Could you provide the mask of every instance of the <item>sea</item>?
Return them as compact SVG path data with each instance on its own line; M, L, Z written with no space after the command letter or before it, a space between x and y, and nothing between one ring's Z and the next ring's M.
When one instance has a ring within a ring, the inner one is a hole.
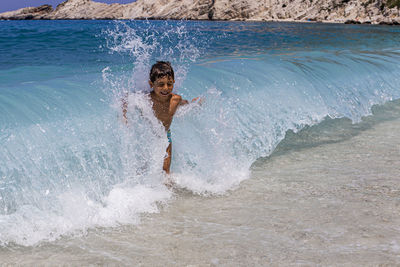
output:
M0 21L0 264L24 266L96 266L387 266L400 265L400 95L400 28L395 26L276 22L178 21L136 20L117 21L105 20L67 21ZM172 156L171 175L167 177L161 169L168 141L162 125L154 116L149 99L149 70L156 61L170 61L175 71L174 92L189 100L199 96L202 100L178 108L172 124ZM122 101L128 100L127 124L122 118ZM174 186L165 186L165 180L173 181Z

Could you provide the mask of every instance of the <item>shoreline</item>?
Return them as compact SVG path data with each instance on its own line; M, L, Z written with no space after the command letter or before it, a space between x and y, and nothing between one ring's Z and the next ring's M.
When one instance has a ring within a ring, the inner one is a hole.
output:
M351 20L343 21L330 21L326 20L322 21L317 21L309 20L311 21L299 20L292 20L288 19L276 20L251 20L253 19L245 20L212 20L202 19L170 18L166 19L162 18L141 18L127 19L105 18L99 18L93 19L79 18L81 19L73 18L51 19L47 18L33 19L19 19L7 18L9 19L0 18L0 21L188 21L211 22L248 22L269 23L273 22L280 23L294 23L317 24L337 24L341 25L345 24L354 25L373 25L396 26L400 26L400 23L396 22L388 22L382 21L378 23L373 22L369 21L363 22Z

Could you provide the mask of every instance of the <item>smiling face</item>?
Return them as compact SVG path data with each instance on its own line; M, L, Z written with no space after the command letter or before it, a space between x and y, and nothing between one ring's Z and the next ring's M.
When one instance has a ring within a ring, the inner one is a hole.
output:
M153 82L149 81L150 86L153 90L154 91L154 95L160 100L167 100L170 98L173 88L174 82L175 82L173 78L169 76L164 76L157 79Z

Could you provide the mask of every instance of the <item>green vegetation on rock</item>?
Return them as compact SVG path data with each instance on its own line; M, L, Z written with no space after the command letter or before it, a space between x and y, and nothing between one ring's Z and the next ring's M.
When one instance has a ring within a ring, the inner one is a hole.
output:
M396 7L400 8L400 0L388 0L387 2L387 6L390 8L392 8Z

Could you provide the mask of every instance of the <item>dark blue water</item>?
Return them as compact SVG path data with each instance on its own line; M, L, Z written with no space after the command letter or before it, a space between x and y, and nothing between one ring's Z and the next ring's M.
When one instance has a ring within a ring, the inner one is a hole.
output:
M174 150L172 166L173 176L178 185L196 193L223 193L249 177L249 168L257 158L269 155L289 130L297 131L308 125L317 124L327 117L347 117L357 122L370 112L371 107L400 97L399 79L400 65L400 29L386 26L287 23L162 21L0 21L0 244L15 243L29 245L45 240L53 240L64 234L78 232L92 227L136 223L140 212L157 212L156 201L168 201L172 193L164 186L161 166L167 141L160 124L154 117L144 92L149 90L147 80L150 66L157 60L170 60L176 72L175 91L188 99L201 95L205 100L203 105L189 105L178 112L172 126ZM122 124L120 98L129 92L129 126Z

